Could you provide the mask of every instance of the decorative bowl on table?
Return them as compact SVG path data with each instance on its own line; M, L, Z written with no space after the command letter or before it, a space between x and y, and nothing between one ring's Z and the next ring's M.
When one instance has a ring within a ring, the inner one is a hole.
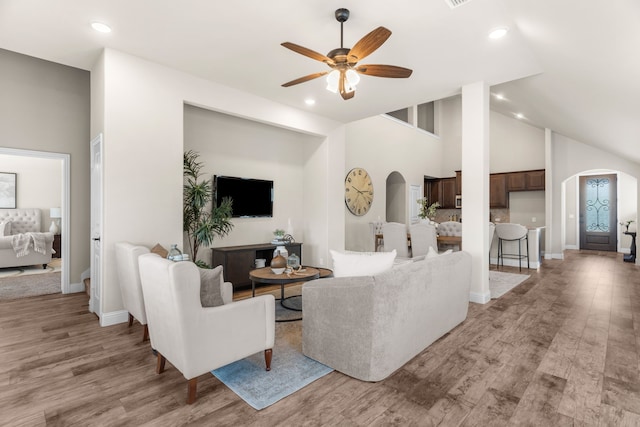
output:
M285 268L271 268L272 272L275 274L282 274L285 270Z

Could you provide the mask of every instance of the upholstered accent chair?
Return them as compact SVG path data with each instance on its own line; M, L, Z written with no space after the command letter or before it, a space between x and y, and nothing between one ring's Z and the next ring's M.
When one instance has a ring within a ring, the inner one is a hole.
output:
M397 254L397 258L408 258L411 256L409 250L407 234L407 226L404 224L393 222L382 223L382 230L384 245L384 252L390 252L395 249Z
M148 328L142 288L139 271L138 260L139 256L150 252L148 248L143 246L137 246L127 242L119 242L115 244L116 256L116 260L121 296L124 307L129 312L128 323L129 327L132 326L134 318L144 327L143 334L143 341L149 340Z
M427 223L417 223L410 226L412 258L423 257L427 255L430 246L434 251L438 252L437 235L435 226Z
M264 295L213 307L202 307L200 296L200 272L193 262L173 262L153 254L144 254L139 257L140 274L152 347L157 351L157 374L163 373L167 359L188 381L187 403L192 405L196 401L197 377L258 352L265 351L266 370L270 370L275 334L275 298L271 295Z

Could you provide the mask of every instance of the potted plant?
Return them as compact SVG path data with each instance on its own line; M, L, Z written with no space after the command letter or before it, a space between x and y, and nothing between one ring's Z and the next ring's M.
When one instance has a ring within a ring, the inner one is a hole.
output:
M626 228L626 232L628 232L630 224L634 222L634 220L628 220L619 223L620 225L624 225Z
M199 153L189 149L183 156L183 174L184 178L183 193L183 231L187 234L188 242L188 249L194 262L202 267L209 267L205 262L197 259L198 249L202 246L207 246L211 245L215 237L225 237L232 229L234 225L231 221L232 209L232 199L224 198L218 207L213 200L212 185L211 179L201 179L201 169L203 164L198 161Z
M418 215L422 219L427 219L434 221L436 214L437 208L441 206L439 202L435 202L428 206L428 201L425 197L417 200L417 202L420 206L420 211Z

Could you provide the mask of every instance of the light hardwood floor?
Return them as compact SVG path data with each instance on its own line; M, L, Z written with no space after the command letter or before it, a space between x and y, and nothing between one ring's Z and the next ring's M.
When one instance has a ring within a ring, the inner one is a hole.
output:
M292 425L418 425L470 426L531 425L539 426L640 425L640 267L622 262L622 254L567 250L565 260L546 260L538 272L532 270L530 279L501 298L484 305L471 304L467 320L379 384L358 381L335 371L263 411L255 411L211 375L199 377L198 400L193 406L185 405L186 381L169 363L163 375L155 375L155 360L148 343L141 343L142 327L136 322L131 329L124 324L101 328L93 314L88 313L86 294L42 296L0 303L0 425L51 426L168 425Z

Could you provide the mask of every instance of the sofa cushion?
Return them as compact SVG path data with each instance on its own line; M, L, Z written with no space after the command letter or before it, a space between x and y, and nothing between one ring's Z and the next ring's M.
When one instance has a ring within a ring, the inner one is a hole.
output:
M453 252L452 249L449 249L444 252L440 254L437 252L430 246L427 253L426 258L431 258L436 257L440 255L445 255L449 254Z
M220 306L224 304L222 297L221 289L223 269L222 264L212 269L207 269L199 268L201 285L200 290L201 307L211 307Z
M334 277L341 277L364 276L374 275L386 271L392 267L396 256L396 251L386 252L341 252L330 250L333 262L333 271Z
M8 236L12 234L11 231L11 221L3 221L1 222L0 223L0 236Z
M168 254L168 252L162 245L158 244L157 244L149 251L152 253L154 253L158 255L163 258L167 258Z

